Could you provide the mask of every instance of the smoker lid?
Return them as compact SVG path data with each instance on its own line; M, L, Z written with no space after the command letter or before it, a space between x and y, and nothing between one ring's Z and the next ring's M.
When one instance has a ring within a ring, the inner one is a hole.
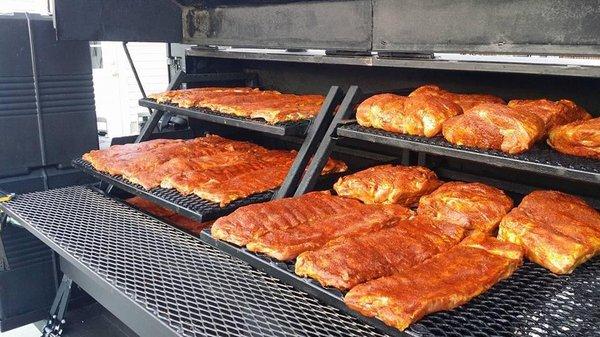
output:
M515 1L433 0L410 0L406 1L380 0L336 0L330 1L288 0L281 1L271 0L162 0L150 2L141 7L136 0L109 0L89 2L74 0L63 0L56 3L56 25L60 39L184 42L190 44L261 48L304 49L314 48L335 51L377 51L383 53L427 53L442 52L465 53L503 53L600 56L600 0L569 1L565 0L546 1L528 0Z

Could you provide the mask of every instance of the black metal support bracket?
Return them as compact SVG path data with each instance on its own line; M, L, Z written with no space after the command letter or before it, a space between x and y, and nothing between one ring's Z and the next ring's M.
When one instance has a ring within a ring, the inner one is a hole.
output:
M312 160L306 170L305 175L293 196L299 196L304 194L313 189L319 176L327 161L337 141L337 130L338 126L348 123L354 112L354 108L358 101L362 96L360 89L356 86L351 86L345 96L336 114L322 138L322 140L317 149Z
M65 314L71 293L73 282L68 276L64 275L50 310L50 316L44 328L42 337L55 337L62 336L66 322Z
M0 211L0 271L10 270L10 267L9 263L4 246L3 239L4 229L5 227L8 223L8 216L7 214Z
M35 41L30 17L29 13L25 13L27 24L29 39L30 54L32 71L34 89L36 112L38 132L39 143L42 166L41 172L44 189L48 190L48 179L46 169L47 164L45 144L44 127L40 97L39 76L38 77L37 62L35 48Z
M282 185L272 198L279 199L292 196L297 188L308 164L317 149L317 147L324 136L329 126L334 118L336 107L343 97L343 93L340 87L336 86L332 86L328 94L325 99L320 111L309 128L305 140L300 149Z

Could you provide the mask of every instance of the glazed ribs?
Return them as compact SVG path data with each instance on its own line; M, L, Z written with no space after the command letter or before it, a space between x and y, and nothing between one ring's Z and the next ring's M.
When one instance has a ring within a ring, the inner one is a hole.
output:
M338 195L357 199L362 201L367 204L400 204L409 207L417 204L421 196L431 193L442 184L434 172L425 167L415 166L385 165L380 165L349 175L342 177L335 183L334 188Z
M522 245L528 258L557 274L565 274L570 273L580 264L591 258L600 251L600 213L588 205L581 198L555 191L535 191L523 198L522 202L502 219L498 235L499 239Z
M347 293L344 300L348 306L366 316L378 318L387 324L402 330L429 313L452 309L467 302L490 288L499 281L510 276L522 263L523 253L518 245L499 241L495 238L479 233L464 240L458 245L443 253L437 255L416 266L390 276L373 280L356 286Z
M320 249L305 252L299 255L296 261L295 270L297 275L314 278L324 286L345 290L370 280L395 274L408 269L438 254L448 250L459 242L463 238L464 230L458 226L437 226L428 220L417 217L411 220L398 221L391 227L360 236L344 237L332 241Z
M136 144L113 146L107 149L92 151L83 156L96 170L117 175L148 190L157 187L174 188L183 195L195 194L204 199L217 203L222 207L238 199L277 188L284 180L296 156L296 151L270 150L249 142L236 141L213 135L187 140L157 140ZM330 159L322 172L328 173L345 171L348 167L342 162Z
M166 102L179 105L180 107L189 108L195 107L208 109L222 113L243 117L264 119L269 125L283 122L307 120L315 116L319 111L324 100L324 95L303 95L287 94L272 90L261 90L254 88L237 88L211 87L204 88L177 90L152 95L148 96L160 103Z

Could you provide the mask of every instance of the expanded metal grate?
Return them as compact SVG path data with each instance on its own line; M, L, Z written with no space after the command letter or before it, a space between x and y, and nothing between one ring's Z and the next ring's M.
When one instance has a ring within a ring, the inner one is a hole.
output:
M373 328L293 288L288 277L284 278L288 285L229 256L166 224L84 187L71 187L22 195L1 206L93 270L100 277L120 289L124 295L133 299L150 314L166 323L184 335L219 335L270 336L274 335L325 336L379 336ZM496 285L492 289L455 310L430 315L411 326L406 332L413 335L460 336L548 336L591 336L600 334L600 256L578 267L571 275L556 276L528 261L512 276ZM272 276L290 272L290 266L259 256L262 264L261 270L272 271ZM341 300L340 293L330 292L326 302L336 296Z
M164 223L85 187L78 186L21 195L1 206L24 223L28 229L44 236L87 267L102 280L111 284L125 296L136 302L149 316L161 321L183 336L383 336L370 327L313 298L242 262L203 243L199 240Z
M387 145L395 146L412 150L470 160L501 166L547 174L594 183L600 183L600 161L562 154L552 149L545 142L540 142L527 152L517 155L512 155L494 150L485 150L455 145L448 142L441 136L429 138L400 134L373 128L368 128L355 123L341 126L336 130L339 136Z
M144 197L162 206L173 210L178 213L199 221L209 221L230 213L241 206L270 200L273 195L273 191L255 194L243 199L236 200L224 207L220 207L220 205L201 198L195 195L183 195L174 189L167 189L158 187L147 190L140 185L129 182L121 177L107 174L95 170L90 163L82 159L73 159L73 166L78 168L91 175L101 180L114 185L130 193Z
M600 256L577 268L572 275L556 276L540 266L528 261L509 278L500 282L490 290L472 300L465 305L449 312L441 312L427 316L409 327L405 332L416 335L455 336L590 336L596 334L600 335ZM280 279L287 283L312 294L345 312L353 313L343 304L343 295L339 290L324 288L315 281L295 275L293 262L283 263L261 254L256 254L230 244L213 239L206 229L200 237L204 241L241 259L270 274L280 275ZM376 323L378 327L384 331L390 329L382 328ZM363 321L373 324L370 319Z
M264 119L250 118L232 115L204 108L184 108L180 107L176 104L170 103L158 103L152 99L147 98L139 100L139 105L145 107L204 120L211 122L239 127L262 132L285 136L301 136L305 135L312 120L283 122L272 124L267 123Z

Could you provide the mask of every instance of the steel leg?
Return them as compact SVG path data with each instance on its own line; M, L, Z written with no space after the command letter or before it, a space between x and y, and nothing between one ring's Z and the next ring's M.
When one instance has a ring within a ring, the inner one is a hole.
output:
M66 322L65 315L71 292L73 281L64 274L62 280L50 310L50 317L45 326L42 337L55 337L62 336Z

